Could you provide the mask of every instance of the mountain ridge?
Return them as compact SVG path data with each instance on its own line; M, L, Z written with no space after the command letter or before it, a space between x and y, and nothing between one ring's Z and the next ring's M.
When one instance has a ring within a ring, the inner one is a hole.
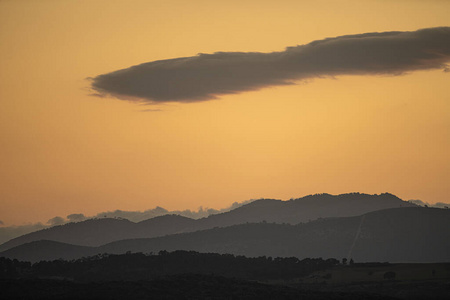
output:
M16 247L0 253L0 256L25 260L55 259L59 258L72 259L101 253L120 254L131 252L155 253L162 250L170 251L181 250L226 254L243 255L250 257L266 256L279 257L292 257L352 258L358 262L378 261L397 262L450 262L450 210L428 208L409 207L382 210L368 213L359 216L321 219L296 225L268 223L266 222L242 224L187 233L182 233L146 239L130 239L112 242L98 247L83 247L77 257L67 244L63 245L52 242L34 242ZM45 253L41 257L35 253Z
M177 233L192 232L218 227L225 227L240 224L267 221L265 222L296 224L320 218L356 216L372 211L389 208L400 207L413 207L417 205L404 201L389 193L371 195L358 193L349 193L340 195L320 194L310 195L300 198L285 201L273 199L260 199L244 205L230 211L195 220L177 215L170 215L160 216L135 223L125 219L92 219L75 223L70 223L34 232L18 237L0 245L0 252L28 242L39 240L51 240L83 246L99 246L117 240L129 238L148 238Z

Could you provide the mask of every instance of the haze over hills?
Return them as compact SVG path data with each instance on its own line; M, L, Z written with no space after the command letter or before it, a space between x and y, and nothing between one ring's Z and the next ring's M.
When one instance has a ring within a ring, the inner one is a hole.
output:
M85 221L74 223L70 223L34 232L11 240L1 245L0 246L0 251L25 243L33 241L44 240L58 241L64 243L88 246L98 246L112 241L131 238L148 237L160 236L170 234L182 232L184 228L190 228L196 220L177 215L166 215L153 218L137 223L124 219L115 219L111 218L97 219L90 219Z
M294 256L300 258L314 257L331 258L352 258L357 262L377 261L386 262L450 262L450 210L427 208L414 208L408 207L382 210L365 214L360 216L322 219L299 225L264 223L252 223L233 226L147 239L132 239L113 242L99 247L71 248L71 245L47 241L38 241L22 245L0 253L0 256L29 261L49 260L58 258L71 259L102 253L122 254L129 251L133 252L154 253L159 251L190 250L201 252L225 253L255 257L259 256L288 257Z
M40 240L49 240L84 246L99 246L107 243L124 239L141 238L149 238L184 232L191 232L218 227L225 227L240 224L266 221L270 223L287 223L293 225L321 218L357 216L368 212L397 207L415 207L416 205L402 200L394 195L387 193L379 195L372 195L355 193L337 195L321 194L312 195L297 199L286 201L270 199L257 200L227 212L196 220L176 215L167 215L153 218L136 223L123 219L93 219L75 223L70 223L30 233L8 241L0 246L0 252L22 244Z
M207 208L199 207L197 211L188 209L182 210L174 210L170 211L164 208L158 206L152 209L148 209L143 211L134 211L118 210L100 212L93 216L86 216L81 213L76 213L70 214L65 217L56 216L48 220L45 224L41 222L18 225L5 225L0 219L0 245L10 240L23 235L52 227L69 223L84 221L90 219L107 218L126 219L136 223L160 216L169 215L178 215L193 219L198 219L207 217L211 215L226 212L232 210L256 200L254 199L250 199L242 202L234 202L229 206L221 209Z

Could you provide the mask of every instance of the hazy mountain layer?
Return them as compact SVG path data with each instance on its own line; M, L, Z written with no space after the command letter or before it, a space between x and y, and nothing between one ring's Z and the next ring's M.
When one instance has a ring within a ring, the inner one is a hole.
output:
M238 255L255 256L292 257L352 258L358 262L377 261L400 262L450 262L450 210L426 208L399 208L379 211L355 217L325 219L297 225L260 223L246 224L148 239L135 239L119 241L96 247L78 249L78 254L66 244L44 241L30 243L13 248L0 254L6 257L32 261L61 258L70 259L101 253L109 253L122 254L128 251L148 253L163 250L171 251L178 250L191 250L202 252L228 253Z
M357 216L369 212L389 208L417 206L390 194L371 195L356 193L333 196L328 194L317 194L293 200L285 201L269 199L261 199L227 212L196 220L176 215L169 215L157 217L136 223L123 219L93 219L76 223L71 223L42 230L24 235L0 245L0 252L22 244L40 240L49 240L72 244L87 246L99 246L103 244L124 239L157 237L176 233L191 232L218 227L223 227L240 224L266 221L272 223L281 223L296 224L320 218Z
M196 220L176 215L166 215L157 217L137 223L124 219L113 219L109 218L101 219L92 219L76 223L71 223L42 230L27 234L9 241L0 246L1 251L29 242L43 240L48 240L71 244L87 246L98 246L113 241L132 238L163 236L169 234L184 232L186 228L192 227Z

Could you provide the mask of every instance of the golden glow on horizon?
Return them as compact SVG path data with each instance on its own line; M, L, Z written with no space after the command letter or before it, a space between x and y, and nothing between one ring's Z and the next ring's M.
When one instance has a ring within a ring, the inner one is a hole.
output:
M335 194L349 192L377 193L390 192L404 199L449 203L450 161L450 74L439 71L418 72L399 77L349 76L333 79L318 79L310 82L223 97L219 100L186 104L143 106L125 101L89 96L86 78L149 61L220 51L250 51L269 52L327 37L377 31L408 30L449 25L450 1L231 1L220 3L213 1L8 1L0 1L0 97L2 104L0 123L0 196L0 219L7 225L41 221L74 213L92 215L105 210L142 210L160 206L170 209L196 209L200 206L218 208L225 207L233 202L262 197L285 199L323 192ZM142 112L155 107L163 111Z

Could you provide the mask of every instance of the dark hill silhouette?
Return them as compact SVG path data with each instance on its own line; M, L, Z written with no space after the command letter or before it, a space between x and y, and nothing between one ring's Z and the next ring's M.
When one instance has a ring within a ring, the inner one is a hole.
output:
M211 274L241 279L256 280L294 279L339 265L339 261L335 259L317 259L277 258L266 257L250 258L243 256L236 256L228 254L202 253L191 251L176 251L172 252L162 251L157 254L147 255L140 253L128 253L120 255L114 255L102 254L69 261L65 260L41 261L34 264L0 257L0 278L55 278L85 282L99 281L103 282L124 280L128 281L143 280L151 280L163 276L182 274Z
M341 194L342 195L318 194L306 196L302 198L285 201L270 199L261 199L240 207L234 210L225 213L214 215L198 220L198 228L204 229L216 227L224 227L249 222L261 222L297 224L301 222L306 222L322 218L358 216L365 213L384 209L400 207L416 207L417 205L404 201L394 195L387 193L376 195L372 195L357 193Z
M99 248L100 252L117 253L128 251L147 252L163 250L192 250L202 252L212 252L251 256L310 257L351 257L358 261L424 262L433 262L450 261L450 210L423 208L399 208L379 211L356 217L337 218L325 219L297 225L261 223L240 225L197 232L150 239L127 240L110 243Z
M159 278L149 281L128 281L96 282L84 283L60 280L26 279L13 280L9 279L0 280L0 298L5 299L86 299L94 300L145 299L243 299L250 300L263 299L286 300L302 299L317 300L362 300L394 300L398 298L370 293L326 292L319 291L303 290L281 285L267 284L250 281L211 275L191 274L183 274Z
M98 219L92 219L81 222L65 224L34 232L18 237L0 245L0 252L16 246L34 241L45 240L50 240L63 243L73 244L87 246L97 246L114 241L132 238L161 236L175 233L184 232L186 228L192 227L196 220L177 215L160 216L137 223L124 219L114 219L110 218Z
M15 258L22 261L28 261L35 262L43 260L54 260L59 259L70 260L75 259L86 256L90 256L97 252L96 248L90 247L80 246L69 244L52 241L44 240L27 243L22 245L6 251L13 251ZM6 253L5 257L8 255Z
M201 252L225 253L255 257L262 256L307 258L305 257L340 258L352 258L358 262L377 261L400 262L450 262L450 210L426 208L396 208L368 213L362 216L324 219L298 225L263 223L256 223L236 225L224 228L216 228L207 230L148 239L133 239L113 242L96 248L83 249L79 257L101 253L123 254L129 251L133 252L154 253L163 250L171 251L180 250L189 250ZM30 245L22 245L0 254L5 257L36 261L39 260ZM60 252L57 247L48 248L48 253L52 252L53 259L64 257L65 253Z
M70 244L96 246L112 241L117 240L116 237L128 238L130 229L136 224L125 219L114 219L90 219L82 222L72 223L56 226L27 234L13 239L1 245L0 246L0 251L22 244L40 240L48 240L57 241Z
M136 225L133 229L133 231L128 234L138 237L149 236L151 237L162 236L170 234L185 232L186 229L195 226L196 220L187 217L176 215L165 215L153 218L136 223Z
M196 220L176 215L168 215L157 217L136 223L123 219L93 219L82 222L65 224L23 235L0 245L0 252L22 244L40 240L51 240L71 244L86 246L97 246L114 241L133 238L148 238L186 232L191 232L218 227L223 227L240 224L267 221L267 222L296 224L320 218L357 216L369 212L389 208L417 206L403 200L391 194L372 195L356 193L351 193L334 196L327 194L316 194L293 200L285 201L269 199L261 199L228 212L210 216L202 219Z

